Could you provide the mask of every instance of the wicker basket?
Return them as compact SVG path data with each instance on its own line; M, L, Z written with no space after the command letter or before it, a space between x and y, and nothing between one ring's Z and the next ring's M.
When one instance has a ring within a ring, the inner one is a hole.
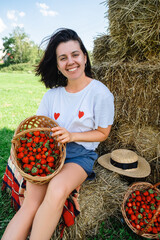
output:
M134 183L131 187L130 186L124 197L121 209L122 210L122 214L124 218L125 221L132 231L136 233L136 234L146 238L153 239L159 239L158 236L160 233L155 234L151 233L147 233L147 231L154 221L160 212L160 204L158 207L156 210L156 211L150 222L149 222L143 230L143 231L138 230L132 226L126 214L125 208L127 200L131 194L137 190L141 191L146 190L150 188L154 189L155 193L156 191L159 197L160 196L160 192L158 188L157 188L160 184L160 183L158 183L154 185L151 184L146 182L136 182L138 183Z
M33 176L24 172L22 169L20 162L17 159L17 154L16 150L20 145L20 137L21 137L28 132L41 131L45 132L45 134L50 134L52 128L59 125L55 122L55 121L48 117L44 116L31 116L20 123L14 134L12 141L11 152L11 157L14 164L17 168L24 179L27 180L32 183L41 185L49 182L61 169L63 167L66 155L66 149L65 144L60 143L59 144L55 137L55 149L58 149L60 152L59 159L57 163L56 162L55 171L51 174L49 175L44 177L40 176Z

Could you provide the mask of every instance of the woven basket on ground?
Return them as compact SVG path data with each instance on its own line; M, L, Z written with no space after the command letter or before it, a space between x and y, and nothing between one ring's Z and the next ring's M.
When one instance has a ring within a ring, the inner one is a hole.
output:
M152 189L160 196L160 190L157 188L160 184L160 182L154 185L150 184L152 183L142 182L136 182L138 183L134 183L131 187L130 186L126 193L124 197L121 209L122 210L122 214L124 218L125 221L132 231L136 233L136 234L146 238L153 239L159 239L158 236L160 233L160 232L159 232L155 234L147 232L147 231L152 225L160 212L160 204L157 208L155 213L149 222L142 231L140 230L138 230L131 225L131 223L128 218L125 210L126 204L128 199L131 195L133 193L137 190L141 191L145 190Z
M20 137L22 137L28 132L41 131L45 132L46 135L49 135L51 131L51 128L58 126L58 125L55 121L48 117L44 116L31 116L20 123L15 132L12 140L11 153L12 160L14 164L17 168L24 179L29 181L32 183L41 185L49 182L61 169L63 167L66 155L66 149L65 144L59 143L54 137L55 142L55 146L54 148L59 150L60 152L59 158L55 166L55 171L51 174L47 176L41 177L43 176L33 176L29 174L24 172L19 161L17 159L17 154L16 150L20 145Z

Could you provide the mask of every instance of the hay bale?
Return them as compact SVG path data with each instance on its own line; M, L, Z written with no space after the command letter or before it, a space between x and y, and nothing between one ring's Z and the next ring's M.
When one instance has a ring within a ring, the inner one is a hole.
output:
M159 162L158 164L160 165L160 132L158 127L156 126L147 126L143 125L138 127L134 125L127 123L122 123L117 126L114 124L111 131L110 135L107 140L103 142L99 145L97 150L100 156L101 155L110 152L118 148L126 148L135 151L141 156L145 158L148 162L157 161Z
M142 128L138 129L137 134L137 136L135 136L135 142L134 140L135 146L136 148L139 153L146 158L149 159L150 162L156 159L160 158L160 133L159 129L154 127L148 126L143 126Z
M120 207L125 193L128 187L127 183L121 179L119 175L108 170L102 167L97 163L94 168L96 175L96 179L92 181L88 181L84 182L82 186L80 191L79 202L81 211L79 216L77 217L74 225L70 227L65 229L63 240L74 239L78 240L81 239L87 239L86 236L92 236L96 235L99 229L101 222L106 220L108 217L117 213L117 211L120 212ZM57 227L57 231L53 234L52 240L59 239L59 232Z
M97 150L100 155L107 153L118 148L128 148L135 151L145 158L149 161L159 157L159 141L160 111L160 62L154 63L149 61L142 63L126 63L118 62L114 64L110 63L105 63L99 66L94 66L93 69L94 77L102 82L110 89L114 96L115 100L115 120L110 134L107 140L99 145Z
M93 65L102 64L104 62L108 62L110 59L108 55L108 54L110 51L110 36L108 35L104 35L104 34L102 35L97 37L94 41L94 47L92 55L93 57Z
M120 143L121 141L121 146L124 148L131 146L143 157L150 162L154 160L159 157L160 157L160 133L158 127L146 126L142 126L138 128L133 125L130 125L126 123L120 126L117 132L117 140L118 138Z
M160 32L159 28L160 18L160 6L159 1L138 1L133 0L127 1L107 0L103 2L108 8L104 16L109 20L109 30L111 38L111 43L112 53L111 51L112 58L119 60L121 59L126 60L134 59L135 60L141 61L160 58Z
M119 123L126 122L136 126L140 125L159 126L160 122L160 93L160 61L155 64L150 62L140 63L126 63L118 62L115 64L109 63L105 63L100 66L93 66L94 77L102 82L110 89L114 96L115 100L115 121Z

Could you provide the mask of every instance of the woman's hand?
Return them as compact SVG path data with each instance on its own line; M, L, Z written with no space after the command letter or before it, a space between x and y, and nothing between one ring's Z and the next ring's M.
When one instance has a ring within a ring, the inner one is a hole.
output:
M73 141L72 140L72 133L68 132L65 128L61 127L57 126L59 127L56 127L52 128L52 133L53 131L52 137L57 137L57 138L56 140L61 143L65 143Z

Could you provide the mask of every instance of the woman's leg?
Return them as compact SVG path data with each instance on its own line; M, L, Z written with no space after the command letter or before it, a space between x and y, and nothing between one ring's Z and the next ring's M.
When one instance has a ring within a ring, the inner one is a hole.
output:
M69 194L77 187L84 182L87 177L87 175L83 168L78 165L74 163L68 163L63 166L63 167L61 171L51 180L48 186L46 194L44 199L36 214L34 219L31 233L30 240L49 240L51 237L58 223L61 216L64 204Z
M26 195L23 203L20 209L19 210L12 219L8 225L3 235L2 240L24 240L26 239L30 229L36 212L39 206L43 200L45 195L48 184L42 185L43 186L33 184L29 182L27 182L26 191Z

